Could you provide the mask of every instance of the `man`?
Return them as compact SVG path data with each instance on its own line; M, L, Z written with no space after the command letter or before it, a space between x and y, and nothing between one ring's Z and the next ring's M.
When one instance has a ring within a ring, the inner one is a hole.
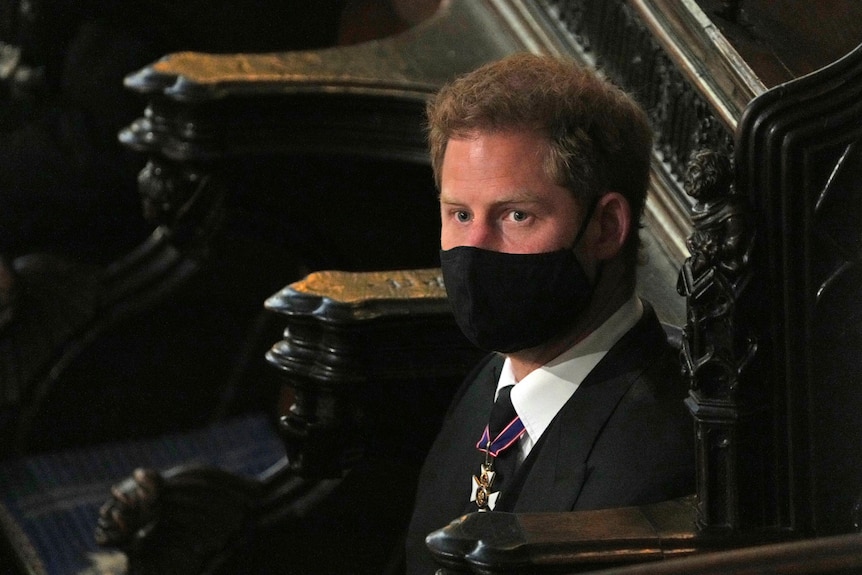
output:
M484 66L446 86L428 106L429 136L432 164L440 192L442 271L455 316L464 333L480 348L495 352L470 375L455 399L423 467L407 544L408 573L432 573L435 566L423 542L426 535L468 511L546 512L648 504L694 492L693 428L683 403L687 391L680 378L678 360L650 306L635 295L639 221L647 190L652 136L644 112L627 94L574 63L549 57L521 54ZM509 397L514 409L498 430L489 422L495 398Z

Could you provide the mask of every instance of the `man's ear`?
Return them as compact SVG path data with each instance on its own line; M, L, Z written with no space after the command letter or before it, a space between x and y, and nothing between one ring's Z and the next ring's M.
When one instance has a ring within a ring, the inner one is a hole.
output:
M622 249L632 230L632 217L630 205L624 196L617 192L608 192L600 197L596 206L595 220L598 230L593 246L593 252L595 257L600 260L607 260L616 257Z

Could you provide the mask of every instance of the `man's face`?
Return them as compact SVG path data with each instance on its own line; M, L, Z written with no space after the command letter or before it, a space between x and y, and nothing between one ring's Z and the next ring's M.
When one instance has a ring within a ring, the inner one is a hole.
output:
M460 246L470 246L506 253L539 253L572 247L582 216L578 203L570 191L552 181L543 168L546 147L545 140L532 132L506 132L502 133L480 134L472 139L450 139L447 145L441 172L441 247L445 250Z

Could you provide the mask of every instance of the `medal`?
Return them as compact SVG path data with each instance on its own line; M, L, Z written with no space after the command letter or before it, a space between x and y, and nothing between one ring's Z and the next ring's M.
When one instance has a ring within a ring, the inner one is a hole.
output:
M470 501L476 503L479 511L486 511L494 509L499 492L491 492L491 486L493 482L495 474L492 463L488 462L480 466L480 473L473 476L471 497Z

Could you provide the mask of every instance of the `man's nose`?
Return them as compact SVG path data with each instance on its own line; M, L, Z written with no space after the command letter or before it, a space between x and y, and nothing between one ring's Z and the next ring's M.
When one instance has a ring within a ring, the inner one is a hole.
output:
M465 245L494 251L497 247L497 237L495 229L486 222L474 221L470 227L467 236Z

